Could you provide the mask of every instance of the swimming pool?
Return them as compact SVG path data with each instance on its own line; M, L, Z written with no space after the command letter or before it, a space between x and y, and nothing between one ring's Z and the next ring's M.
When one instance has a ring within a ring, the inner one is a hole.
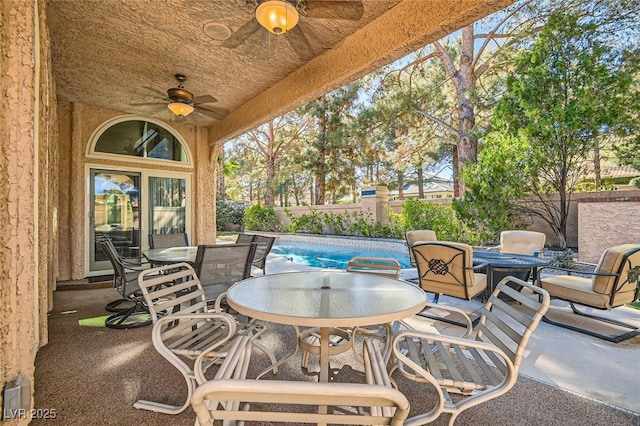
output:
M409 261L408 251L401 252L378 250L363 248L353 248L305 242L297 242L276 240L271 251L272 253L284 256L294 263L317 267L346 270L348 261L355 256L382 257L393 258L399 261L403 268L411 268Z

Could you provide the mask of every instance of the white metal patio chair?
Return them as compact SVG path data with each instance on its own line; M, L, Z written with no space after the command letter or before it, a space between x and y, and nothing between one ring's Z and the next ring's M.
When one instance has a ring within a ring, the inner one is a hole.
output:
M197 384L206 382L205 372L210 366L232 356L224 368L219 368L216 378L224 378L246 375L247 364L243 362L243 344L248 343L256 336L250 332L238 336L235 320L230 314L207 311L207 302L200 282L193 268L188 263L180 263L149 269L141 273L138 279L138 284L148 305L153 320L152 341L157 351L183 374L187 384L187 398L181 406L143 400L137 401L133 407L169 414L178 414L188 407ZM187 361L193 360L192 367Z
M196 426L213 425L214 421L223 420L229 425L244 424L244 420L264 424L285 423L298 425L306 424L359 425L386 425L401 426L409 411L409 402L403 394L397 390L389 387L360 383L326 383L295 381L267 380L238 380L229 379L208 381L197 388L192 399L192 406L197 415ZM329 406L326 414L317 408L321 406ZM352 407L347 413L343 407ZM331 406L341 407L334 411Z
M449 424L451 426L462 411L504 394L515 385L526 345L549 306L550 297L547 291L513 277L507 277L501 281L484 306L473 338L461 338L409 330L397 334L393 343L393 354L397 364L391 369L391 375L397 370L407 379L432 385L434 378L440 388L444 397L443 412L450 413ZM510 287L511 282L521 286L528 291L518 291ZM452 398L450 394L457 394L458 398Z

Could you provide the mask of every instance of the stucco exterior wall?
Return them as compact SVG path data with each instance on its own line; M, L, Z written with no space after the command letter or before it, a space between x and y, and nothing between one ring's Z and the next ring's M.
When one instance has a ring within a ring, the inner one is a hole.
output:
M0 148L0 177L4 188L0 201L0 261L2 268L0 279L0 386L4 387L7 382L18 379L30 381L32 393L34 388L34 363L38 348L47 342L47 310L51 307L50 297L54 284L55 247L56 229L55 223L56 179L48 173L49 167L55 167L57 162L54 141L56 133L55 88L51 76L51 62L43 2L29 1L2 1L0 7L0 91L3 95L0 100ZM28 424L26 417L2 422L8 425Z
M579 260L583 262L597 263L605 249L614 245L631 243L640 244L640 221L636 219L640 213L640 195L628 201L610 201L594 199L587 200L578 204L578 234Z
M59 241L59 268L58 281L85 279L85 252L88 248L85 237L88 215L86 211L86 164L102 168L122 167L137 170L161 168L156 165L145 164L133 158L129 161L87 157L87 150L94 132L105 123L124 115L120 112L95 108L78 103L59 102L59 125L60 185L60 202L59 221L61 225L61 237ZM167 127L171 128L183 138L192 156L193 164L191 168L162 165L162 170L185 173L190 173L192 177L193 200L191 212L192 233L189 237L192 244L215 242L215 230L214 181L215 162L210 161L207 129L186 123L175 122L163 124ZM132 119L143 119L143 117L132 117Z

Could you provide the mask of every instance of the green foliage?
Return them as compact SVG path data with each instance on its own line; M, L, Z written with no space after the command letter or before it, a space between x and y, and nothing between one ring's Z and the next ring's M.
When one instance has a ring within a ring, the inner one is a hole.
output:
M285 211L291 222L287 229L288 232L303 232L315 234L322 234L323 222L322 214L318 214L316 210L311 209L311 213L297 216L293 214L286 208Z
M524 156L527 149L527 145L521 138L495 133L490 135L485 139L482 154L476 164L467 164L463 169L462 174L466 189L464 200L454 201L453 207L464 223L475 231L482 244L497 241L501 230L518 228L522 224L521 213L522 209L518 202L524 194L524 180L526 172L524 164Z
M577 183L586 172L589 157L597 142L606 133L614 133L626 114L628 92L633 79L631 70L625 66L624 58L615 56L611 48L599 40L598 26L592 22L581 23L577 16L557 13L551 16L531 49L522 53L517 59L513 74L507 80L507 91L496 107L494 117L495 132L527 141L522 167L524 190L537 195L539 202L529 206L530 212L540 217L550 225L564 248L566 244L567 220L571 193L575 191ZM560 198L559 208L544 195L557 191Z
M575 266L574 254L571 249L567 249L563 251L554 255L553 259L550 262L551 265L557 267L570 269Z
M402 212L399 219L399 224L402 229L403 233L410 230L423 229L430 229L434 231L440 240L455 241L463 241L472 244L478 244L479 238L477 234L469 229L460 219L452 206L443 204L425 203L415 199L410 199L405 201L402 207Z
M245 229L260 231L279 231L279 226L274 207L266 207L255 205L245 209L244 214L244 219Z
M225 225L232 224L242 226L244 222L244 212L245 208L244 204L225 200L218 200L216 204L216 228L219 232L225 230Z
M338 213L322 212L318 212L312 209L310 213L297 216L286 209L286 212L291 222L287 230L289 232L303 232L315 234L344 235L354 236L373 237L389 238L394 236L391 226L370 222L371 213L359 211Z
M629 181L629 185L633 186L636 188L640 189L640 177L635 177L637 178L634 178Z

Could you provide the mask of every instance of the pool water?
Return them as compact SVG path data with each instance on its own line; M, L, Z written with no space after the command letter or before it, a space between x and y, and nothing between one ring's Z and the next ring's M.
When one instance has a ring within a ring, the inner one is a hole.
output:
M291 261L295 263L316 267L346 270L347 264L350 259L356 256L379 257L393 258L399 261L403 268L411 268L409 260L408 252L396 252L334 246L309 243L302 243L276 240L270 252L287 257Z

